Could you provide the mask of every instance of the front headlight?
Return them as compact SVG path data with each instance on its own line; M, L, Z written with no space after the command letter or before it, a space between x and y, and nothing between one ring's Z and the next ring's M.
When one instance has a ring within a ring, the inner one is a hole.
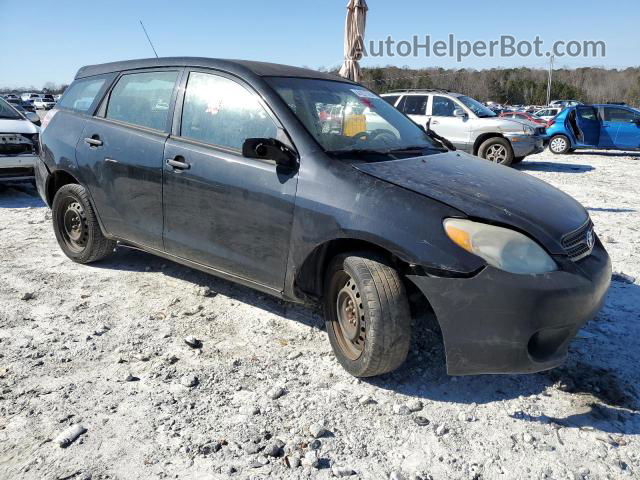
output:
M553 259L534 241L520 233L509 229L462 219L451 219L444 220L444 229L450 239L460 247L484 259L488 264L505 271L517 274L539 274L557 270L557 266Z
M530 135L534 135L535 133L535 129L532 127L527 125L523 125L523 130L525 134Z

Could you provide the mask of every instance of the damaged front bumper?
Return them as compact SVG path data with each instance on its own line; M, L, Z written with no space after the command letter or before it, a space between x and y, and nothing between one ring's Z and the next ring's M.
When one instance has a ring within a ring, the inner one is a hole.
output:
M565 360L570 342L585 323L594 317L602 305L611 280L611 261L599 240L591 255L563 270L540 275L516 275L488 266L471 278L447 278L430 275L408 275L409 279L422 291L433 307L442 331L447 361L447 370L450 375L461 375L503 373L532 373L556 367Z
M505 136L510 142L514 153L514 157L524 157L542 152L545 145L543 136L539 135L506 134Z

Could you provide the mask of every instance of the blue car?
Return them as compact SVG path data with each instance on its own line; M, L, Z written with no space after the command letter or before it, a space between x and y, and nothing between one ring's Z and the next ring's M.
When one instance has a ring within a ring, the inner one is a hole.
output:
M549 122L546 131L550 151L555 154L563 154L579 149L599 149L640 150L640 110L623 105L605 104L607 105L579 105L565 109Z

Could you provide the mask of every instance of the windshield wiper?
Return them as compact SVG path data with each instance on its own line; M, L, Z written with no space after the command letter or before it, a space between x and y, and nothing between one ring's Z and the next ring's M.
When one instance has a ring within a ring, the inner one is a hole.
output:
M327 151L326 153L330 155L387 155L388 151L383 150L367 149L343 149L341 150L337 150Z
M422 146L410 146L388 150L386 153L394 154L395 153L421 153L426 150L437 151L443 151L447 149L436 148L428 145L424 145Z

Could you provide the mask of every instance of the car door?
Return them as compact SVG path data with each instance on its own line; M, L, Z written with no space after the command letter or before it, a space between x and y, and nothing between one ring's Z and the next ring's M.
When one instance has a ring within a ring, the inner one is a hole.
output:
M628 109L622 107L604 106L602 110L601 145L610 148L631 148L633 149L640 148L640 114Z
M164 206L164 239L166 252L281 292L284 284L297 181L297 171L284 171L273 162L242 157L242 146L246 138L276 138L291 145L279 122L259 96L248 86L225 74L193 69L188 72L183 82L184 94L176 109L173 131L165 147Z
M470 134L471 128L469 116L460 117L454 115L455 110L461 110L467 112L462 106L452 99L447 97L437 95L433 95L430 107L431 129L439 135L447 139L457 147L466 150L470 142Z
M171 106L175 101L175 89L181 69L164 69L155 71L125 73L119 77L99 108L98 113L87 122L81 139L77 147L77 161L85 179L99 216L108 233L118 238L141 246L162 249L162 229L163 225L162 202L162 185L164 145L170 131L171 119Z
M601 123L597 111L594 107L581 105L576 107L576 124L578 128L578 143L584 146L599 146Z

